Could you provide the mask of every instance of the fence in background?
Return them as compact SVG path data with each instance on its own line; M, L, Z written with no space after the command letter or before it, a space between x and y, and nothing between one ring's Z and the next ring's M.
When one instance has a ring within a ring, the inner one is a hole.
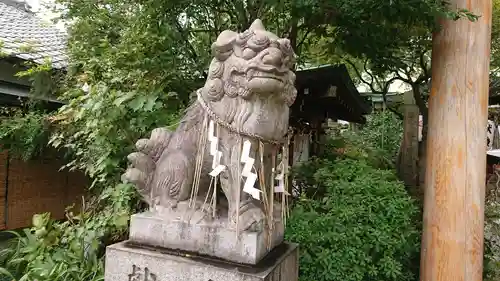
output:
M7 151L0 151L0 230L9 229L14 229L31 226L32 216L37 213L51 212L52 218L58 219L63 219L65 215L65 211L66 207L74 203L81 204L81 199L87 183L86 177L79 173L59 170L63 162L55 157L46 156L40 159L32 160L26 162L9 156Z

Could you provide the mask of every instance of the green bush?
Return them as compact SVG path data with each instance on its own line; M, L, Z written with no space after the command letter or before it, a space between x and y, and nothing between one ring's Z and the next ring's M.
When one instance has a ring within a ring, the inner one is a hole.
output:
M393 113L389 111L382 112L377 112L372 114L367 117L367 122L360 131L346 131L343 135L351 143L359 147L370 149L372 153L377 155L377 158L383 158L394 166L401 142L403 133L403 126L402 121Z
M104 246L110 242L115 242L124 239L125 233L131 213L134 208L128 204L134 201L135 193L135 188L127 184L119 184L114 190L108 189L96 200L112 202L104 207L96 208L100 203L89 204L76 216L71 211L67 211L67 220L62 222L51 219L48 213L33 216L33 227L25 229L20 233L12 232L15 237L8 241L9 245L0 252L0 277L9 276L10 280L31 281L64 281L68 280L83 281L104 281Z
M484 245L484 256L483 279L486 281L495 281L500 280L500 204L500 199L498 191L500 186L498 182L500 174L495 170L493 174L489 177L486 188L485 209Z
M415 280L417 268L412 267L418 263L419 242L418 219L418 209L392 171L376 169L364 159L349 159L342 156L335 159L315 159L313 165L317 170L312 172L306 164L301 167L306 172L296 179L325 192L321 198L304 195L296 201L289 222L286 235L288 240L300 244L300 281L336 281Z

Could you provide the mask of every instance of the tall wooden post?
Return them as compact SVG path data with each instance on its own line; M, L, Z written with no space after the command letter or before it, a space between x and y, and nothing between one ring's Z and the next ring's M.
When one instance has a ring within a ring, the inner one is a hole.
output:
M403 136L400 149L399 157L398 170L400 178L402 179L412 195L422 200L422 195L417 191L418 183L418 145L419 109L415 102L413 95L413 91L408 91L403 94L404 99L403 110L403 114L404 118L403 123Z
M491 25L492 0L451 0L451 9L459 9L464 8L481 17L475 23L463 18L457 21L442 20L443 28L434 35L433 41L431 89L429 107L429 122L424 202L424 224L421 260L421 281L482 281L484 205L485 172L486 166L486 137Z

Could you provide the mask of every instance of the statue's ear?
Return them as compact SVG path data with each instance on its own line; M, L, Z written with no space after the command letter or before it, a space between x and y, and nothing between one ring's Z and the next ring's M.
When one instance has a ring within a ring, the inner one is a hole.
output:
M217 51L223 53L232 50L232 45L233 43L236 39L238 34L236 32L228 30L225 30L218 36L216 41L212 44L212 49L217 49L212 51Z
M217 101L221 100L224 95L224 84L222 80L218 78L214 78L216 79L208 79L205 84L202 91L204 97L205 96L208 100L213 101Z

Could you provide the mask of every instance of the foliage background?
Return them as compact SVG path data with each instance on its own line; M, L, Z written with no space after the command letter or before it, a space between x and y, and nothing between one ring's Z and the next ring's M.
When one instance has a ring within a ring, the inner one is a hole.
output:
M367 116L367 123L358 130L354 131L347 131L344 137L348 139L350 143L359 147L366 147L366 151L370 152L378 155L374 158L382 158L390 167L394 167L401 142L403 133L403 125L402 120L397 117L392 111L386 110L387 111L375 112Z
M254 19L260 18L268 25L268 29L281 36L290 38L303 66L352 60L354 66L362 68L365 64L381 74L400 66L413 51L418 38L428 38L435 28L438 17L469 16L465 11L448 11L440 1L430 0L411 1L407 0L382 1L374 0L351 1L343 0L232 1L226 0L209 1L155 0L58 0L64 20L69 23L69 66L63 74L44 68L32 72L34 83L40 84L40 79L54 79L44 85L53 85L43 93L56 95L67 104L56 112L34 111L29 106L1 121L0 141L3 145L18 152L25 158L35 156L46 147L46 138L50 136L50 145L65 152L68 160L66 168L81 170L93 179L89 194L84 203L81 214L68 212L68 222L56 222L45 216L35 219L33 228L15 241L16 245L3 252L7 262L6 267L15 277L41 281L74 280L102 280L103 246L125 238L128 216L142 207L133 188L120 183L120 176L126 165L126 156L133 148L135 140L147 136L153 128L163 126L174 128L179 115L189 102L191 92L203 84L210 55L209 46L219 33L226 28L241 30L247 28ZM404 268L407 257L403 255L400 259L377 263L375 276L392 278L409 276ZM403 244L385 244L393 254L398 253ZM396 191L397 183L382 184L387 191ZM337 192L332 185L325 185L323 189L333 195ZM332 177L324 179L332 183L343 179ZM404 210L405 198L397 202ZM382 173L379 178L389 180L390 176ZM372 166L365 164L366 172ZM368 192L370 185L361 192ZM331 205L335 201L324 201Z
M354 143L342 136L333 136L329 143L329 149L326 154L294 168L293 174L296 184L306 187L295 203L287 228L286 239L300 244L300 281L357 280L417 280L420 242L420 215L417 204L407 193L403 184L397 179L393 167L388 167L386 163L377 158L380 154L371 150L376 147L377 139L370 145Z

